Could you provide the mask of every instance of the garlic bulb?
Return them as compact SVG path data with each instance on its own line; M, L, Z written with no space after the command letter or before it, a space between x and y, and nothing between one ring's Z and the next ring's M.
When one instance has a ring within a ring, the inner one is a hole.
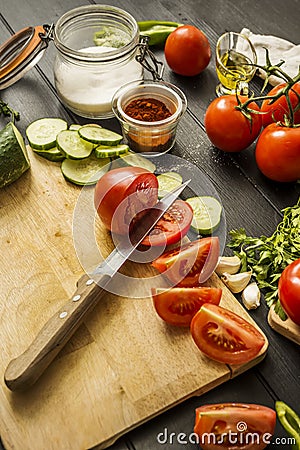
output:
M239 270L241 265L241 261L239 257L237 256L225 257L227 256L224 256L220 257L216 268L215 271L218 275L223 275L225 272L231 274L236 274Z
M243 290L242 295L242 300L244 305L248 310L252 309L256 309L260 304L260 299L261 295L260 291L256 282L252 282Z
M232 274L225 272L221 277L221 279L228 288L229 288L231 292L236 293L242 292L248 284L250 280L252 275L252 271L247 271L249 272L242 272L234 274Z

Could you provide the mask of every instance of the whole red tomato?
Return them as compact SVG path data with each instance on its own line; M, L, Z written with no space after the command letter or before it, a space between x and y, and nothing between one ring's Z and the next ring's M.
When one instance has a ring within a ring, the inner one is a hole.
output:
M284 122L284 115L289 115L289 109L286 98L283 94L280 98L273 103L271 103L271 100L265 99L262 103L261 107L261 111L266 113L262 115L262 123L265 128L270 123L281 121L279 122ZM294 111L300 101L296 94L300 95L300 82L297 82L292 88L289 92L289 97L291 104ZM286 83L283 83L274 87L268 94L269 97L275 95L286 86ZM294 124L300 124L300 109L294 113Z
M238 105L237 99L235 95L225 95L213 100L208 107L205 116L205 124L206 132L213 145L226 152L239 152L249 146L257 137L261 129L261 115L259 114L251 113L252 122L241 113L242 112L234 108ZM249 103L249 109L259 111L259 106L254 102ZM247 100L247 98L240 95L239 99L243 102Z
M211 50L209 42L207 38L203 32L194 26L190 25L184 25L177 28L169 35L166 41L164 51L166 60L168 65L175 73L186 76L193 76L198 74L204 70L210 62L211 56Z
M278 124L274 123L267 126L262 132L257 141L255 154L257 165L263 174L270 179L279 182L293 182L300 179L300 128L294 128L282 126Z
M282 273L278 285L278 293L280 302L284 310L291 320L300 326L300 258L292 263L287 266Z
M123 167L107 171L99 180L96 185L94 195L94 202L97 212L105 227L117 234L123 235L127 235L129 231L129 227L133 224L134 217L138 214L143 214L147 208L154 206L157 201L158 182L156 177L153 173L139 167Z

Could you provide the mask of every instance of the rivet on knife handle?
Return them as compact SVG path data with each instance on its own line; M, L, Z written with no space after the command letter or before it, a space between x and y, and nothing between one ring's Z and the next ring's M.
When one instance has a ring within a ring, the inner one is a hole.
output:
M11 391L23 390L28 388L33 385L75 332L86 316L87 313L93 309L102 295L106 291L101 287L92 279L85 275L83 275L78 282L78 288L68 302L48 320L26 351L15 359L10 362L5 372L4 378L7 386ZM101 286L106 286L112 278L106 275L101 275Z

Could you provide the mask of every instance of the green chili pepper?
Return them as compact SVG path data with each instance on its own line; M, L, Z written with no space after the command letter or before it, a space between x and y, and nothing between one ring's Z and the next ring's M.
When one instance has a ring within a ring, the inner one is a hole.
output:
M291 445L293 450L300 450L300 417L287 405L281 401L275 401L275 407L277 414L279 420L282 425L288 434L295 439L295 443Z
M169 34L182 24L174 22L162 21L153 20L151 21L146 21L138 22L138 25L141 35L149 36L149 40L148 44L151 46L156 45L160 45L164 44Z

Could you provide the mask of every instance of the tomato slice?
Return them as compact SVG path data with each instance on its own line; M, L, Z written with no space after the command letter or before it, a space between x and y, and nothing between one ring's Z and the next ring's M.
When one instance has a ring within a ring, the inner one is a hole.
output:
M142 241L142 245L149 246L164 246L176 243L182 239L187 233L190 227L193 217L193 211L191 206L183 200L176 200L154 227L146 238Z
M206 237L183 245L172 250L166 252L154 261L152 263L153 266L167 277L172 283L181 287L191 287L198 286L209 278L217 265L220 250L218 237Z
M153 304L159 316L169 324L177 326L189 326L193 317L204 303L212 303L218 305L220 302L222 294L222 290L220 288L208 287L195 287L191 288L174 288L160 292L160 290L152 288L152 292Z
M251 324L241 317L225 308L207 303L202 306L199 311L193 318L191 324L191 331L194 341L201 351L209 357L217 361L228 364L240 364L248 362L258 354L265 342L263 335Z
M218 450L222 449L233 450L241 449L242 450L262 450L270 443L276 424L276 412L272 409L262 405L237 403L225 403L217 404L203 405L196 409L194 432L199 438L199 444L203 450Z

